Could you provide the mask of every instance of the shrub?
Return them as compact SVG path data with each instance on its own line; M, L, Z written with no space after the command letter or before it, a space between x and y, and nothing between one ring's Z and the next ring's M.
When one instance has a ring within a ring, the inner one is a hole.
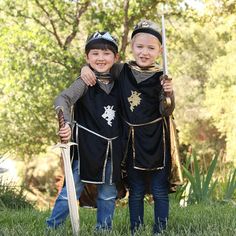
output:
M15 186L14 183L10 182L3 181L3 179L0 175L0 208L9 208L13 209L28 208L33 208L34 204L26 199L26 197L23 192L24 192L24 188Z

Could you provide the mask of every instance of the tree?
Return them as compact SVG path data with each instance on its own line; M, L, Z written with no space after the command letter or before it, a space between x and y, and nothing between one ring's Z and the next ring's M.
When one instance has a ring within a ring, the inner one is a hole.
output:
M88 34L95 30L108 30L122 38L121 49L124 56L129 39L129 32L137 21L144 16L151 19L156 19L156 13L163 1L140 0L110 1L91 1L85 0L81 1L37 0L20 0L13 1L7 0L0 3L0 19L1 23L0 46L0 58L1 62L0 69L0 104L1 112L0 117L1 123L0 146L1 150L14 152L21 158L26 160L46 149L47 146L56 141L56 127L55 116L52 108L55 96L75 79L84 63L83 45ZM172 1L168 3L170 9L177 9L179 1Z
M218 36L219 46L222 50L215 59L211 67L208 71L209 78L206 84L206 97L205 104L208 110L208 115L212 117L214 124L220 132L222 136L226 136L226 156L227 160L231 161L235 160L236 152L235 142L236 138L236 129L235 125L236 109L235 101L236 97L236 57L235 53L236 47L236 18L235 14L236 12L235 1L218 1L218 5L212 9L211 16L211 21Z
M0 148L4 151L13 151L20 157L25 160L42 151L56 139L55 116L53 110L53 100L60 90L64 89L77 75L80 67L84 62L82 54L78 45L73 42L79 30L80 19L89 5L89 1L64 2L58 1L36 1L6 1L0 5L1 13L1 20L0 51L0 58L1 62L0 69L0 93L1 99L0 103L1 111L0 118L1 122L0 127L2 131L0 135Z
M205 12L198 15L198 17L190 18L184 22L181 20L174 22L173 37L177 42L171 45L170 55L172 63L171 68L175 79L177 104L176 115L180 131L181 142L189 144L203 152L218 152L226 147L228 160L233 160L235 153L235 149L233 144L235 139L235 131L233 118L235 114L234 96L235 86L235 73L233 68L234 60L233 52L235 48L235 6L234 1L226 1L210 0L205 2Z

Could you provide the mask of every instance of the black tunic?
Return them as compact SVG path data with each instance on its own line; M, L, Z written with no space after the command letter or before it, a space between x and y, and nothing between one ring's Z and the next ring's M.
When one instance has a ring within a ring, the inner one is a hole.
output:
M94 183L105 183L105 168L108 158L111 158L112 168L111 177L109 175L110 183L118 182L120 178L120 164L122 157L121 139L120 136L122 130L120 126L119 105L118 87L116 83L108 95L97 83L94 87L89 87L85 95L76 102L74 110L74 117L77 124L73 134L75 138L78 138L78 146L80 161L80 177L83 182Z
M121 72L119 80L122 112L122 116L127 124L128 128L127 134L128 138L127 143L131 143L134 168L142 170L153 170L165 167L164 166L166 150L165 124L164 119L161 115L159 108L160 101L159 101L162 88L159 77L162 75L162 72L157 72L147 79L139 83L138 84L128 64L125 64Z

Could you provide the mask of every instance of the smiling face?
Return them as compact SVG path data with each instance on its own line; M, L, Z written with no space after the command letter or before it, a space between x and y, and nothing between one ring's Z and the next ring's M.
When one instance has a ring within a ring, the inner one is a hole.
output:
M143 67L147 67L152 65L156 61L157 57L161 54L162 50L162 49L161 45L159 41L154 35L146 33L138 33L133 37L131 45L132 47L132 52L135 60L138 66Z
M89 65L96 71L100 73L108 73L113 65L117 60L118 55L116 55L109 49L91 49L86 56L86 60Z

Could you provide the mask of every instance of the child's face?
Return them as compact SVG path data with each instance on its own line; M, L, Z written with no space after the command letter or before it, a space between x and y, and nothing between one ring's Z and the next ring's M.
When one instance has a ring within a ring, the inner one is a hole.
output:
M132 52L135 60L138 66L143 67L147 67L152 65L156 61L157 57L161 54L162 50L162 48L158 39L154 36L150 34L146 33L139 33L135 35L132 41Z
M108 49L104 50L100 49L91 49L86 57L86 60L88 64L90 64L91 67L98 72L102 73L106 73L109 72L114 63L117 61L118 55L115 55L112 51Z

